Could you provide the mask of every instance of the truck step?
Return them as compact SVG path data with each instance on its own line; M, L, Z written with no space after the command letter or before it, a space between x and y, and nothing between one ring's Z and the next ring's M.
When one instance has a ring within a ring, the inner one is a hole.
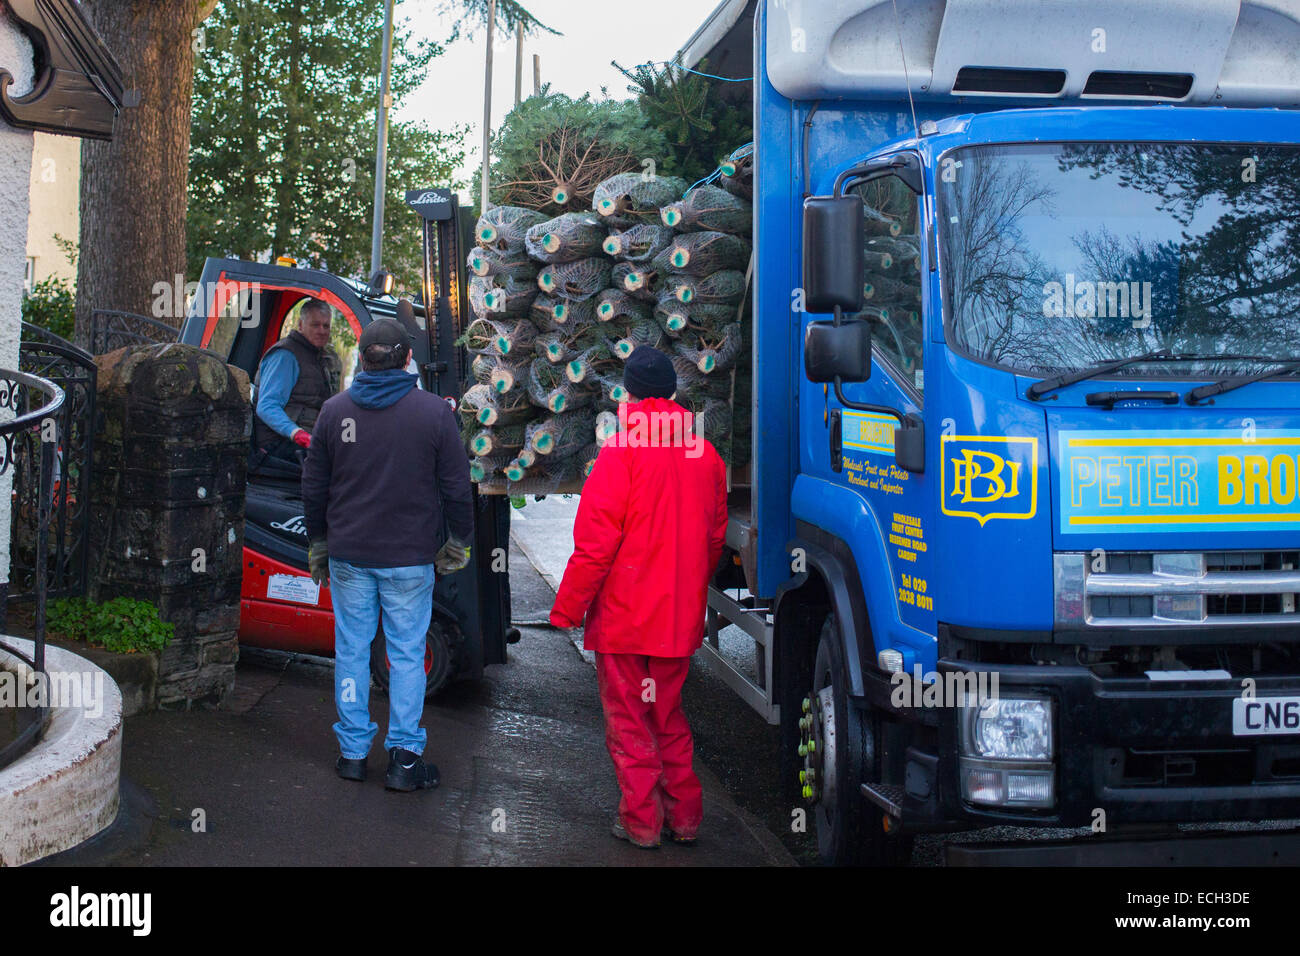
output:
M905 790L903 786L878 783L862 783L861 788L862 795L870 800L891 816L901 819Z

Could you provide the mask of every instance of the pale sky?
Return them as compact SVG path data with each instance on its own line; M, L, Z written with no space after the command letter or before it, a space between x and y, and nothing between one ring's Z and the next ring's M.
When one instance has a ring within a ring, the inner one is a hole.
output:
M576 97L590 91L598 99L604 85L611 99L629 99L628 82L609 62L613 60L630 69L638 63L669 60L717 6L716 0L525 0L524 6L540 20L565 35L540 34L525 38L523 95L527 97L533 90L532 55L540 54L543 83L550 83L553 91ZM485 31L480 29L473 39L460 39L431 62L425 84L394 111L399 119L423 119L433 128L448 128L459 123L471 124L466 165L461 175L468 183L481 158L485 47ZM497 128L514 104L515 38L497 33L494 45L492 128ZM436 16L437 0L397 0L395 18L410 17L414 30L440 42L450 33L450 21Z

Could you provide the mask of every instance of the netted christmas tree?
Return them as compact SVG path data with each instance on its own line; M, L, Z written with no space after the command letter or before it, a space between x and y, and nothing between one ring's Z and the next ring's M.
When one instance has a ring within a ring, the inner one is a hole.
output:
M592 257L571 262L547 265L538 273L537 284L543 293L575 301L590 299L609 286L612 265L608 259Z
M543 263L565 263L593 257L600 253L602 244L607 236L607 227L590 213L568 213L536 225L527 232L525 243L526 251L531 258Z
M477 244L482 248L505 252L523 251L527 230L546 220L547 216L535 210L517 206L499 205L491 208L481 215L477 223L475 235Z
M668 227L651 224L641 224L619 231L611 232L602 244L602 249L605 254L623 261L636 263L649 261L665 249L675 238L675 231Z
M618 174L600 183L595 189L592 207L609 226L630 226L640 222L652 222L658 219L661 207L682 195L689 185L685 180L674 177L662 177L644 172Z
M703 185L692 190L685 198L664 207L661 212L661 219L664 225L682 231L713 231L741 235L751 231L753 218L751 203L715 186Z

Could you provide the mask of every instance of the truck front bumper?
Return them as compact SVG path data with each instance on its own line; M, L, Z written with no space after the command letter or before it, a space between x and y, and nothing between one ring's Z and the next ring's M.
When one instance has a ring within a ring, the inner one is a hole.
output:
M907 750L904 821L962 821L968 826L1095 827L1100 818L1108 828L1138 824L1300 819L1300 733L1265 736L1233 736L1233 700L1243 694L1239 681L1155 681L1142 677L1100 678L1086 668L971 664L965 661L940 660L939 673L982 670L998 674L998 696L1011 699L1024 693L1048 696L1054 707L1055 807L1038 810L1019 810L970 804L961 797L957 711L949 708L937 715L938 753ZM1256 678L1256 697L1300 696L1300 675Z

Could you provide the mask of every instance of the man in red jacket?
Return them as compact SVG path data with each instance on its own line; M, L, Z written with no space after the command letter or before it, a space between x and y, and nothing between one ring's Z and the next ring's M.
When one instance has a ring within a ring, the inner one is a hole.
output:
M645 848L658 847L664 829L676 843L694 843L702 817L702 789L692 767L693 741L680 701L690 657L702 644L708 584L723 549L727 519L725 467L713 446L692 428L690 413L675 403L676 375L666 354L642 345L626 361L624 383L631 397L620 410L621 430L602 448L583 490L574 526L574 548L549 618L556 627L577 627L585 616L584 647L595 652L598 686L606 721L606 740L622 793L614 834Z

